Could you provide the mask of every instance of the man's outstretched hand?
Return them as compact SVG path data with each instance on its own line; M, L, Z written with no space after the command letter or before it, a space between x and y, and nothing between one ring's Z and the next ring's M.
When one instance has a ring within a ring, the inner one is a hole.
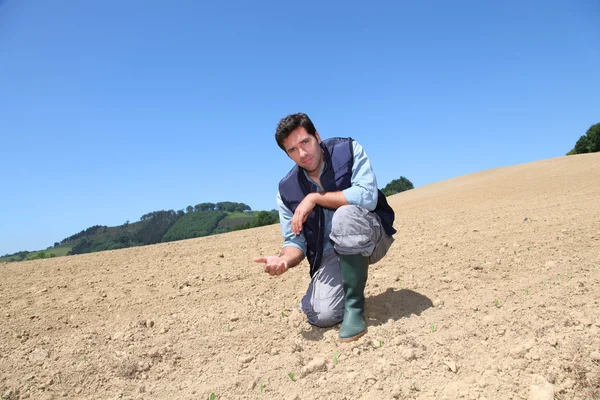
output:
M260 257L254 258L254 262L260 263L264 263L265 265L264 271L270 274L271 276L280 275L287 271L289 269L288 262L279 256L268 256L266 257Z

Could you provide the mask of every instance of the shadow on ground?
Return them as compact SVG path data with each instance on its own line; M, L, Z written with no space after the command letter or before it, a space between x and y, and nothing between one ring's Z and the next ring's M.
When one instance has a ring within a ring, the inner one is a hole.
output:
M366 306L365 315L368 327L382 325L391 319L395 321L413 315L419 315L424 311L434 306L430 298L419 293L409 289L404 289L396 290L392 288L388 288L385 292L366 298ZM305 339L313 341L321 340L327 330L332 329L339 330L339 324L330 328L321 328L312 326L307 330L300 332Z
M396 290L392 288L388 288L385 292L367 298L365 314L368 326L376 326L385 323L390 319L395 321L409 316L413 314L418 315L429 308L433 307L433 303L428 297L409 289L404 289Z

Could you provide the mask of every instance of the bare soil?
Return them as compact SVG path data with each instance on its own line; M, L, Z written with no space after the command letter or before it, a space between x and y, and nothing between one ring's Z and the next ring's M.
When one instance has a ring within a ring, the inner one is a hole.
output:
M309 326L296 308L309 282L307 262L279 277L269 277L252 258L277 253L282 242L278 225L201 238L116 251L0 265L0 396L4 399L211 399L309 399L600 399L600 153L558 158L476 173L404 192L389 199L396 212L396 241L385 259L370 267L367 296L368 333L356 343L338 343L337 328L322 329Z

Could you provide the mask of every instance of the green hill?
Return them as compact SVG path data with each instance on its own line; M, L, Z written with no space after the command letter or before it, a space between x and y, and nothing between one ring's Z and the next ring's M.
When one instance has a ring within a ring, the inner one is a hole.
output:
M139 221L111 227L100 225L90 227L66 238L45 250L37 251L23 251L1 257L0 262L9 262L87 253L160 243L197 237L206 236L259 226L278 223L278 215L276 209L269 212L263 211L251 211L249 206L242 203L226 202L219 203L201 203L194 207L190 206L186 207L187 212L170 210L166 211L162 210L144 214Z

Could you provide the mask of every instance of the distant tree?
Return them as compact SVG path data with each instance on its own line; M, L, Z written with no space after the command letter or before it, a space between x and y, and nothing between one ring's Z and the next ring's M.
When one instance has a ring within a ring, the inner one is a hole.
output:
M186 212L189 213L190 213L194 211L194 206L193 208L190 204L188 207L187 205Z
M254 219L247 223L234 227L233 231L234 230L240 230L252 228L274 224L279 223L279 215L277 210L272 210L270 211L260 211Z
M566 154L568 155L581 154L585 153L600 152L600 123L596 123L598 124L593 125L587 130L586 135L581 136L576 143L573 149Z
M158 243L162 241L163 236L184 214L183 209L176 213L172 210L166 211L156 211L151 213L151 217L145 219L141 224L131 242L134 242L145 245ZM126 244L127 242L117 240L117 243Z
M596 152L600 151L600 123L597 123L589 128L586 134L588 138L588 148L589 152Z
M247 205L243 203L231 202L227 201L225 202L219 202L215 204L215 209L220 211L233 212L239 212L248 211L252 209Z
M57 247L61 244L59 242L54 242L54 247Z
M589 146L588 148L589 143L588 138L586 135L584 135L580 137L580 138L576 143L574 149L575 153L573 154L577 154L588 153L589 151Z
M67 254L68 255L82 254L90 252L92 246L92 242L87 240L85 237L83 240L82 240L71 249Z
M212 203L204 202L206 203L201 203L196 205L195 208L196 211L211 211L215 210L215 205L216 204Z
M240 212L251 211L251 207L243 203L236 203L236 205L234 211Z
M385 186L382 192L387 196L388 196L415 188L412 182L403 176L400 177L400 178L393 180Z
M69 237L62 240L60 244L64 243L74 241L83 237L93 236L95 234L101 229L102 229L106 230L106 226L95 225Z
M227 216L226 212L218 211L196 211L198 212L189 213L179 219L164 235L161 241L166 242L191 238L211 235L218 225L221 220Z
M123 232L116 238L116 242L121 243L124 247L128 247L131 245L132 239L132 234L124 232Z

